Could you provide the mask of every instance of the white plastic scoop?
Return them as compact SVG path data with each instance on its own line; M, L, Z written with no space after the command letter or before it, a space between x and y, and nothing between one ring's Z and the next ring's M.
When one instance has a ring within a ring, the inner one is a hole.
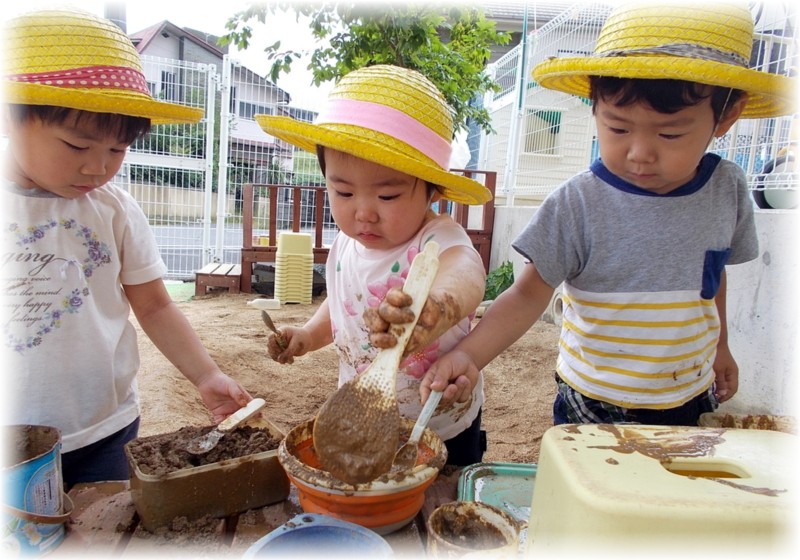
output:
M428 242L423 251L415 256L402 290L413 299L410 307L415 317L411 322L390 327L397 340L395 347L381 350L367 369L357 377L343 385L327 399L316 416L313 431L314 447L323 468L342 481L352 484L368 482L389 471L398 447L400 430L400 416L396 398L396 375L409 338L427 298L431 286L438 270L438 243Z
M229 416L224 420L218 424L216 428L206 434L197 437L193 439L188 443L186 448L189 453L196 454L203 454L208 452L215 447L222 437L227 433L231 431L241 423L249 419L264 407L266 403L263 398L255 398L244 407Z
M420 439L442 396L442 391L432 391L429 396L419 415L407 442L396 452L392 468L392 472L401 472L412 468L416 465L418 457L418 447Z

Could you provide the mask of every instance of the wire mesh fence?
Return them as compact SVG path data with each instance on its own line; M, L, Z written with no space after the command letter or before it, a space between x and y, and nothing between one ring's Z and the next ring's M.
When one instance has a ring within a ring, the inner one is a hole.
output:
M533 81L530 73L536 64L551 57L582 56L592 53L596 39L612 5L605 3L576 2L545 24L529 33L525 41L489 67L488 71L502 88L484 100L498 134L480 138L479 167L499 171L498 193L510 204L536 204L567 178L584 169L598 156L596 134L589 100L545 89ZM792 208L798 205L798 174L794 161L799 131L794 115L778 118L740 120L729 133L715 141L710 149L723 157L737 162L747 173L756 204L761 207ZM796 75L798 66L795 6L788 3L767 1L750 3L756 30L750 67L761 71L784 75Z
M316 186L324 184L315 155L297 149L263 132L253 118L257 114L283 115L310 122L317 116L314 110L291 107L286 94L272 83L226 56L218 66L144 57L145 74L154 97L204 108L205 118L197 125L155 126L152 133L132 147L119 179L140 203L151 221L171 279L192 280L195 271L210 262L238 263L243 246L243 185L247 183ZM584 169L599 155L589 100L541 88L530 76L533 66L546 58L590 54L611 4L576 2L528 33L522 42L486 69L500 87L481 101L490 113L494 134L472 128L467 143L471 158L465 168L497 172L497 203L509 205L535 205L567 178ZM798 173L795 161L799 129L793 116L771 119L742 120L711 146L711 150L742 165L748 175L755 205L764 208L793 208L798 206ZM798 64L795 5L767 0L750 4L757 30L750 67L783 75L796 75ZM301 191L300 231L315 229L315 190ZM294 189L285 189L276 205L280 231L287 223L285 217L293 206ZM270 217L262 200L254 218L252 237L264 236ZM326 200L323 216L327 244L337 230Z

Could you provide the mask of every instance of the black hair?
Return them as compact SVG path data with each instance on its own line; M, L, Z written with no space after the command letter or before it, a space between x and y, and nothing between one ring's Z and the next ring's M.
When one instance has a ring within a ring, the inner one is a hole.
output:
M129 145L149 132L151 128L151 120L147 118L129 116L112 113L98 113L58 106L38 105L8 104L11 117L18 122L25 122L35 118L47 124L58 125L65 123L69 119L74 118L76 123L82 122L89 122L98 129L109 133L121 143Z
M324 153L325 151L325 146L317 145L316 150L317 157L321 172L324 178L326 175L326 169ZM436 192L442 192L442 190L439 186L428 181L425 181L427 192L428 197L430 197Z
M599 99L610 101L616 106L626 106L639 102L645 102L657 112L670 114L695 105L710 97L715 122L719 122L723 116L723 111L732 106L741 98L744 92L737 89L708 85L690 81L666 79L641 79L598 76L589 76L593 111Z

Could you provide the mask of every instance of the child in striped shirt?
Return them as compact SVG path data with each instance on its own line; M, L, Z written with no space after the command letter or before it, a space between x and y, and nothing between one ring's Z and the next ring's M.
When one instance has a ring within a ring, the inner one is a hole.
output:
M512 245L527 261L514 284L494 302L475 329L427 372L420 389L423 401L431 390L446 390L443 401L465 399L479 370L525 333L545 310L556 287L563 284L564 310L556 372L558 391L554 405L554 423L636 423L666 425L696 425L699 416L736 394L739 369L728 346L725 309L726 265L747 262L759 255L752 206L743 169L706 151L712 140L725 134L739 118L764 118L792 112L792 79L747 68L754 28L748 9L730 4L692 7L692 17L681 18L681 8L636 4L617 8L606 21L592 57L550 59L534 68L534 79L542 86L591 99L601 158L550 194Z

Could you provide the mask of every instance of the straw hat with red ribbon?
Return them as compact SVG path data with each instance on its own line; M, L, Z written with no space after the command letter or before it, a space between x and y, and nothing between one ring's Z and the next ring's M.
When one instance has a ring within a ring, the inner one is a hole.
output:
M746 6L728 2L684 2L634 3L619 6L609 15L602 28L592 56L555 58L540 63L533 69L533 78L544 87L588 98L590 94L589 76L649 79L674 79L743 90L749 95L742 118L773 117L792 113L795 108L798 80L789 77L751 69L749 63L754 37L753 19Z
M204 114L202 109L155 100L149 91L138 53L129 38L111 21L75 9L55 9L26 13L5 21L3 32L3 102L13 104L58 106L93 112L118 114L151 119L153 124L198 122Z
M325 104L313 124L282 116L255 115L255 119L266 132L309 152L315 152L319 144L414 176L439 186L443 197L460 203L471 204L483 204L491 199L491 192L480 183L461 175L448 171L453 135L452 112L441 93L430 81L417 71L389 65L378 65L355 70L344 76L332 89Z

